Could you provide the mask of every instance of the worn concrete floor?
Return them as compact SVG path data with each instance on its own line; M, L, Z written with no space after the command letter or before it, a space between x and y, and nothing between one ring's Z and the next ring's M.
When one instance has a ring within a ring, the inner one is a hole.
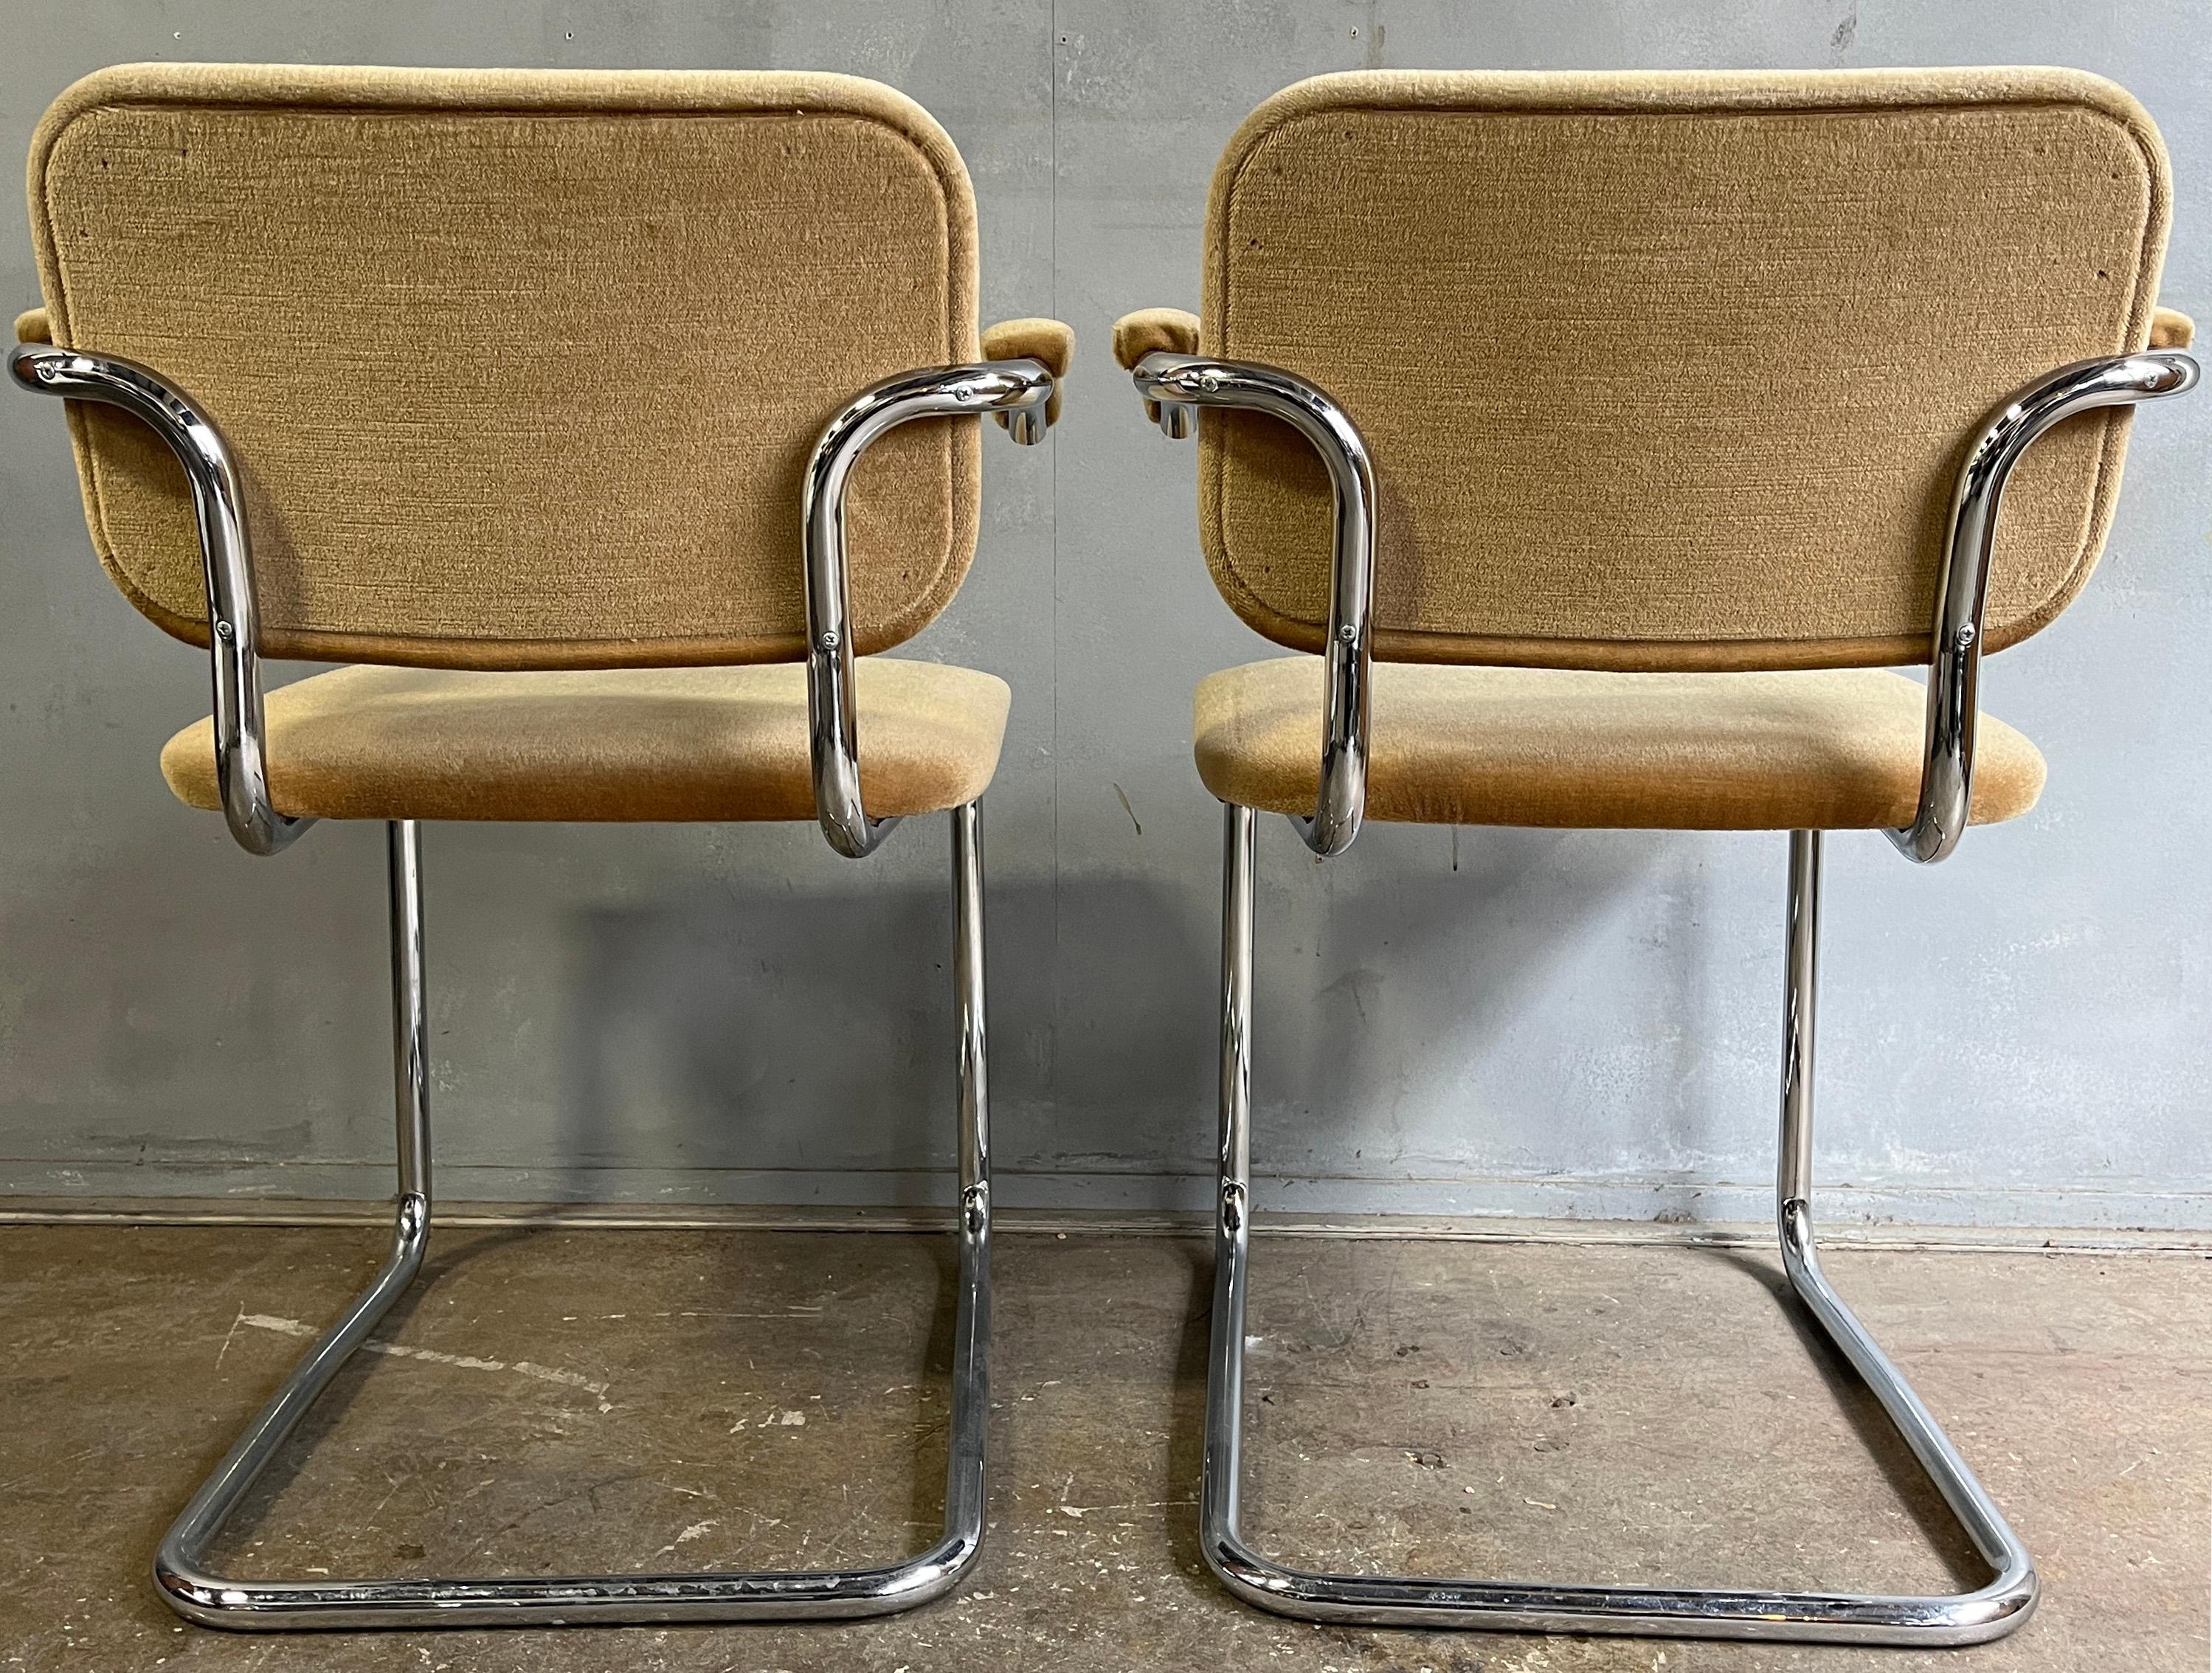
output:
M246 1638L179 1626L142 1578L160 1530L304 1344L376 1266L380 1237L349 1228L0 1228L0 1666L45 1669L882 1670L1261 1668L1328 1673L1615 1669L2196 1669L2206 1667L2212 1498L2212 1264L2201 1258L1836 1251L1829 1267L2015 1518L2046 1577L2043 1609L2013 1640L1954 1653L1335 1630L1279 1621L1235 1604L1201 1572L1194 1533L1207 1294L1206 1251L1173 1237L1001 1236L998 1246L992 1544L963 1593L908 1616L850 1625ZM1317 1563L1569 1578L1938 1588L1969 1571L1895 1446L1782 1305L1769 1258L1711 1249L1262 1238L1257 1247L1250 1368L1249 1528L1264 1549ZM253 1572L434 1571L843 1563L918 1546L936 1525L951 1269L949 1240L908 1235L586 1230L446 1234L386 1354L361 1356L309 1425L322 1444L252 1506L228 1559Z

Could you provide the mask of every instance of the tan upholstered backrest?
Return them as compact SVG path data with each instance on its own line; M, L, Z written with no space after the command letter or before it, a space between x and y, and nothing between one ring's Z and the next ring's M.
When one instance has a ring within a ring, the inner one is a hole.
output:
M968 176L949 138L918 105L875 82L824 75L476 71L147 64L102 70L64 94L35 135L28 195L55 342L144 361L202 401L228 433L243 467L266 652L285 656L461 666L576 666L723 662L795 657L804 643L799 511L802 464L824 422L866 385L901 370L975 358L975 217ZM937 420L892 432L860 465L848 497L854 615L863 650L908 638L946 604L972 556L978 489L976 423ZM205 592L182 471L147 430L111 409L72 413L88 515L100 556L131 600L168 632L205 643Z
M1233 138L1217 171L1209 211L1201 350L1276 364L1316 380L1341 401L1370 443L1378 481L1377 651L1387 658L1622 668L1784 667L1926 660L1948 499L1968 439L1996 404L2049 369L2146 343L2168 221L2167 164L2151 121L2120 88L2073 71L1963 70L1772 75L1349 74L1307 81L1267 101ZM1202 429L1201 533L1217 583L1247 622L1285 645L1317 646L1325 615L1329 536L1328 480L1304 442L1272 420L1208 410ZM1984 642L2001 647L2047 624L2086 581L2109 521L2125 439L2124 414L2076 420L2037 445L2008 492Z

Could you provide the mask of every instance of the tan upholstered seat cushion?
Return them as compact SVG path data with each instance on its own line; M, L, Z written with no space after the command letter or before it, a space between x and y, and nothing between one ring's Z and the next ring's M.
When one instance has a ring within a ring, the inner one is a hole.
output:
M1367 816L1385 821L1534 827L1730 829L1863 828L1907 825L1915 812L1923 754L1924 688L1882 669L1746 673L1630 673L1375 663ZM1317 792L1323 664L1314 656L1252 663L1206 676L1196 689L1195 754L1200 777L1216 797L1275 812L1311 814ZM1978 732L1972 820L1986 823L2014 817L2033 807L2045 777L2041 755L2020 732L1984 714Z
M339 818L538 821L746 821L813 819L805 669L797 664L701 669L497 672L356 666L312 677L270 693L265 704L270 797L281 813ZM879 817L949 809L979 797L994 773L1009 708L1009 688L994 675L929 663L868 657L856 664L857 725L864 804ZM204 719L173 737L161 753L161 771L179 798L197 809L219 809L210 720Z

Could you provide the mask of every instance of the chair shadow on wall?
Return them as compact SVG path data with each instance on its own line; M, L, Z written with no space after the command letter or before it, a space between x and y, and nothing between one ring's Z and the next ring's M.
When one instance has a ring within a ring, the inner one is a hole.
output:
M835 892L765 888L742 878L706 881L647 902L589 907L572 922L574 986L565 1003L556 1154L541 1159L553 1197L588 1200L605 1192L594 1173L640 1161L674 1173L716 1172L794 1176L787 1187L768 1181L767 1202L800 1203L806 1173L949 1169L953 1162L955 1092L951 904L945 889L915 887Z
M740 1177L759 1201L787 1205L844 1175L866 1181L873 1200L908 1206L951 1203L955 1050L949 891L933 879L848 890L763 884L739 876L708 878L647 900L588 908L574 918L555 1153L533 1159L544 1197L586 1200L605 1192L595 1175L641 1161L668 1173ZM1260 877L1255 1153L1263 1176L1297 1124L1354 1126L1400 1078L1399 1041L1365 1027L1364 991L1384 991L1440 1050L1477 1060L1497 1050L1528 987L1570 954L1589 918L1646 881L1656 849L1542 831L1469 832L1463 870L1404 863L1333 869L1319 897L1305 888L1303 852L1285 833L1267 832ZM991 883L986 905L994 1160L1002 1177L1041 1172L1176 1173L1206 1201L1215 1144L1218 984L1218 898L1127 876ZM1537 887L1564 843L1578 840L1573 889ZM1683 993L1705 951L1692 944L1675 955ZM1316 991L1315 967L1346 971ZM1439 967L1465 972L1465 981L1430 980ZM1697 1029L1674 1031L1693 1052Z
M1480 1063L1504 1047L1505 1034L1528 1012L1530 990L1544 990L1587 941L1586 928L1624 899L1645 890L1664 854L1650 833L1591 833L1520 828L1468 828L1452 833L1451 862L1443 864L1443 831L1370 827L1367 849L1325 868L1314 866L1292 836L1263 821L1255 902L1255 1167L1258 1176L1297 1177L1298 1170L1275 1163L1294 1119L1347 1126L1395 1102L1413 1052ZM1705 953L1688 927L1668 939L1665 991L1680 1003L1691 995ZM1437 863L1376 864L1382 842L1433 844ZM1672 1037L1694 1051L1697 1018L1686 1015ZM1608 1024L1602 1014L1586 1014L1593 1045ZM1387 1182L1387 1167L1375 1167L1360 1177ZM1374 1009L1388 1009L1389 1026L1375 1027ZM1678 1081L1691 1071L1678 1058Z
M932 878L883 888L795 890L738 877L708 880L645 902L592 908L577 916L560 1097L561 1153L541 1171L551 1197L589 1198L597 1173L646 1149L681 1169L752 1171L762 1202L793 1206L811 1179L855 1168L874 1175L873 1197L889 1207L942 1209L949 1233L955 1184L956 1037L950 890ZM991 1100L1000 1203L1008 1173L1044 1156L1052 1132L1024 1134L1024 1112L1063 1105L1072 1079L1083 1111L1192 1110L1210 1083L1217 954L1210 928L1182 922L1170 891L1141 877L1042 884L1017 878L989 883L986 908ZM1056 943L1097 933L1140 947L1155 967L1147 983L1121 985L1122 1009L1073 1003L1066 1028L1053 971ZM935 1293L922 1363L896 1367L941 1391L950 1386L957 1313L958 1246L951 1236L930 1239ZM915 1434L909 1520L937 1524L949 1439L939 1400ZM742 1243L708 1236L701 1253L723 1287L738 1291L751 1282ZM1005 1458L1004 1410L991 1417L993 1457Z
M647 1157L668 1171L745 1176L753 1198L778 1206L798 1204L829 1175L856 1175L884 1205L951 1207L953 1191L957 1047L950 891L933 880L852 891L795 890L738 879L710 880L647 902L593 908L577 916L560 1087L558 1155L544 1159L547 1195L589 1198L595 1172ZM990 1096L994 1168L1001 1180L1054 1162L1069 1131L1093 1115L1113 1119L1125 1160L1133 1150L1132 1111L1188 1121L1210 1096L1217 958L1211 926L1188 922L1170 889L1139 877L1049 883L1014 879L989 884L986 912ZM1146 979L1113 983L1099 943L1140 949ZM1206 1154L1203 1130L1187 1154Z
M544 1170L556 1195L590 1196L592 1173L648 1144L684 1168L781 1171L793 1179L858 1167L888 1177L887 1198L904 1207L951 1200L953 1064L950 899L934 882L846 892L763 886L741 878L709 881L651 901L592 909L579 916L562 1097L562 1152ZM1178 1171L1196 1176L1212 1166L1218 1043L1218 925L1210 891L1201 907L1142 877L993 883L988 902L994 1145L1001 1161L1127 1160L1152 1124ZM1573 942L1581 918L1644 880L1652 849L1616 844L1577 875L1582 888L1528 911L1529 888L1565 834L1493 830L1470 835L1466 868L1337 870L1318 924L1328 961L1381 975L1449 957L1480 970L1473 992L1453 990L1450 1037L1468 1053L1492 1051L1523 984ZM1260 966L1279 975L1265 985L1258 1029L1270 1081L1308 1087L1314 1108L1355 1121L1382 1067L1352 1005L1332 1019L1328 995L1302 987L1282 897L1300 885L1297 846L1273 843L1273 887L1263 863ZM1177 1347L1162 1500L1187 1495L1201 1453L1212 1250L1191 1239L1188 1299ZM923 1376L949 1379L957 1298L957 1253L951 1239L937 1240L938 1296ZM920 1434L913 1518L933 1518L944 1434ZM1177 1561L1198 1565L1197 1531L1187 1516L1171 1521ZM1106 967L1134 948L1150 967L1140 982ZM1049 1111L1045 1132L1023 1133L1025 1110Z

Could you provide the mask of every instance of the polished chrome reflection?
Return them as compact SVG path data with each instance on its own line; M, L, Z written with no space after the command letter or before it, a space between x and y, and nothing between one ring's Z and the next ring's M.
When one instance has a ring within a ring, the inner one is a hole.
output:
M979 1551L986 1523L986 1431L989 1410L988 1351L990 1327L989 1240L991 1201L984 965L983 858L979 805L971 803L951 813L956 925L954 968L957 1023L959 1037L957 1099L959 1185L959 1300L955 1324L951 1373L952 1397L945 1510L945 1540L927 1560L944 1577L937 1590L949 1589Z
M2056 424L2092 409L2125 405L2185 392L2197 384L2199 367L2191 357L2167 350L2086 361L2059 369L2031 385L1991 416L1977 436L1954 487L1948 536L1941 567L1928 692L1923 780L1913 823L1887 833L1899 851L1917 863L1934 863L1949 856L1963 834L1969 820L1983 619L2001 500L2011 471L2032 443Z
M1018 359L975 365L919 370L886 379L864 391L830 421L813 448L802 487L803 568L808 637L807 670L812 776L818 817L824 835L836 852L851 858L873 851L896 821L869 819L860 797L843 500L851 472L867 448L887 430L922 417L994 413L1018 442L1030 444L1042 439L1046 411L1055 385L1050 369L1033 360Z
M265 856L283 849L314 821L280 815L271 806L266 780L262 687L258 653L258 627L243 498L230 450L211 417L187 395L155 372L130 361L38 343L22 343L9 354L9 371L21 387L42 393L123 408L152 428L179 460L190 485L202 549L210 634L216 769L226 821L236 841L251 853Z
M1198 406L1231 407L1259 411L1289 423L1316 448L1329 471L1334 496L1334 537L1329 615L1326 631L1324 714L1317 805L1312 819L1293 819L1310 850L1325 857L1343 852L1357 837L1364 814L1370 722L1370 674L1376 510L1373 470L1364 438L1339 403L1313 384L1276 367L1154 351L1139 361L1133 374L1139 395L1157 409L1162 431L1172 437L1188 435Z
M1792 833L1784 988L1785 1037L1778 1210L1783 1255L1790 1283L1885 1409L1993 1572L1993 1579L1973 1592L1949 1597L1594 1585L1322 1573L1290 1567L1253 1552L1239 1536L1240 1441L1249 1257L1254 814L1232 805L1225 818L1221 1040L1221 1171L1201 1500L1201 1544L1206 1561L1233 1593L1259 1606L1299 1618L1357 1624L1936 1646L1984 1642L2019 1628L2034 1606L2037 1583L2028 1556L1978 1480L1908 1385L1826 1282L1816 1260L1809 1204L1813 1052L1820 842L1818 832Z
M1820 833L1792 833L1786 942L1784 1058L1777 1202L1780 1246L1790 1284L1885 1410L1993 1573L1982 1588L1954 1597L1574 1585L1323 1573L1292 1569L1252 1552L1238 1534L1243 1361L1249 1264L1253 882L1256 842L1253 810L1226 809L1220 1045L1220 1180L1201 1507L1205 1559L1234 1593L1264 1608L1304 1618L1358 1623L1939 1646L1985 1642L2017 1628L2034 1609L2038 1586L2030 1558L1960 1453L1820 1270L1811 1213L1812 1132ZM2052 426L2081 411L2183 392L2197 381L2194 361L2162 350L2081 362L2043 379L1994 415L1978 435L1956 486L1938 603L1922 793L1912 826L1887 833L1913 859L1938 861L1955 847L1969 812L1982 619L1999 502L2010 470L2028 446ZM1337 495L1322 796L1314 821L1297 821L1309 846L1325 855L1348 846L1364 810L1373 531L1373 476L1355 427L1321 391L1273 368L1158 352L1140 361L1133 377L1149 410L1169 436L1188 435L1200 405L1236 406L1268 412L1296 426L1328 460Z
M1048 421L1042 404L1009 409L1001 409L995 415L997 422L1018 446L1036 446L1043 440L1048 426Z
M363 1343L418 1273L425 1252L430 1211L428 1051L419 834L414 822L391 825L389 843L399 1191L392 1252L373 1282L299 1363L167 1532L153 1566L156 1587L176 1612L201 1624L244 1629L470 1627L853 1617L894 1613L945 1594L976 1560L985 1528L990 1231L982 924L983 874L978 808L971 803L951 813L955 993L958 1034L959 1258L944 1537L926 1552L895 1565L819 1571L366 1579L231 1580L204 1569L205 1548L348 1357Z
M1237 1544L1239 1519L1239 1456L1249 1240L1251 1046L1256 819L1252 809L1224 803L1222 951L1220 997L1218 1170L1213 1294L1201 1485L1202 1537L1209 1563L1222 1573L1219 1553L1243 1548Z

